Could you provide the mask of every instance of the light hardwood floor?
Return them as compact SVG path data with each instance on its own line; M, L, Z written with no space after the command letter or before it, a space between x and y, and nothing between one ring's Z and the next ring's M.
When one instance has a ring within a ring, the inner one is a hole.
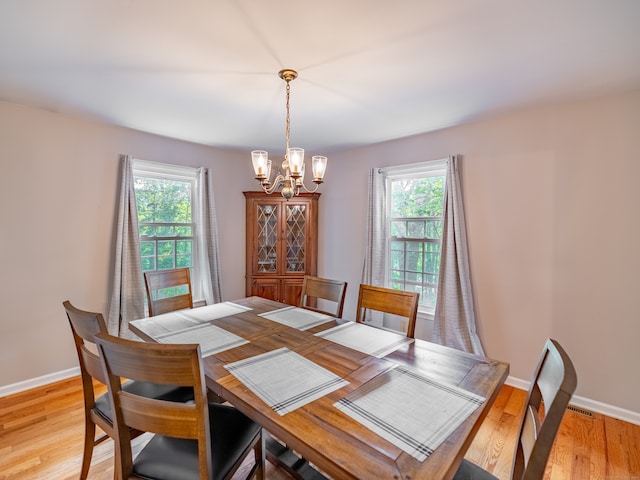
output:
M77 479L80 466L83 436L83 418L81 384L77 377L0 399L0 480ZM597 414L592 417L567 410L548 465L545 479L640 480L640 427ZM508 479L518 420L525 396L523 391L505 385L467 454L467 458L479 464L501 479ZM113 479L113 443L109 440L96 447L89 476L91 480ZM267 464L267 478L273 480L286 480L290 478L286 473Z

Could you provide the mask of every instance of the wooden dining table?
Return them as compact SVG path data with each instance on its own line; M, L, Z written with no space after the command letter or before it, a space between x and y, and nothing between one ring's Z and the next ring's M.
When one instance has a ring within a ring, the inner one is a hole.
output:
M509 364L417 339L379 358L314 335L347 321L336 318L303 331L265 318L259 314L288 307L283 304L259 297L249 297L231 301L249 310L209 320L214 325L245 339L248 343L203 357L207 387L260 425L290 449L307 460L327 476L342 480L384 479L407 480L452 478L508 375ZM398 366L413 370L434 379L483 397L483 402L422 462L334 406L339 401L380 375ZM267 404L225 367L229 364L281 348L289 349L347 381L346 385L283 415ZM157 341L144 326L153 322L153 318L131 322L130 329L146 341Z

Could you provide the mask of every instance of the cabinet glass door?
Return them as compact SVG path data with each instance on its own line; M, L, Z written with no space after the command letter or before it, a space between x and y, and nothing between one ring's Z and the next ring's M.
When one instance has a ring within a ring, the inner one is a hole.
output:
M307 209L306 205L285 204L286 214L286 272L304 272L306 267L305 262L306 227Z
M276 272L277 268L277 236L278 214L278 206L273 204L259 204L257 207L257 225L258 223L257 233L258 237L257 242L257 260L258 264L257 272Z

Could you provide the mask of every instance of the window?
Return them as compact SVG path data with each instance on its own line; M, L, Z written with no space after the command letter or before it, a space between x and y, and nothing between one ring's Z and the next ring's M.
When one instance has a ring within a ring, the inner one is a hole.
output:
M390 288L420 293L420 310L431 312L435 309L440 261L440 243L443 225L444 193L446 177L446 161L436 161L401 167L393 167L385 169L386 184L387 216L387 259L386 283Z
M135 195L138 216L142 271L166 270L183 267L190 267L192 277L197 276L195 256L195 232L196 226L193 219L194 191L197 172L192 168L152 163L136 160L133 166ZM192 284L196 285L199 283L192 280ZM181 292L170 292L171 295ZM194 290L194 295L199 294Z

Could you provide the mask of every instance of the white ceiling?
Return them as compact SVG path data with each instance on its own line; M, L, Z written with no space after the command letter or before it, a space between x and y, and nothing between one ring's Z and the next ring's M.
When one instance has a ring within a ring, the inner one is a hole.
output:
M392 139L446 127L508 110L640 88L640 0L296 0L1 0L0 5L0 100L35 106L66 114L79 115L162 135L216 146L246 149L266 148L280 154L284 148L285 87L277 72L284 67L296 69L300 77L291 84L291 145L303 147L313 154Z

